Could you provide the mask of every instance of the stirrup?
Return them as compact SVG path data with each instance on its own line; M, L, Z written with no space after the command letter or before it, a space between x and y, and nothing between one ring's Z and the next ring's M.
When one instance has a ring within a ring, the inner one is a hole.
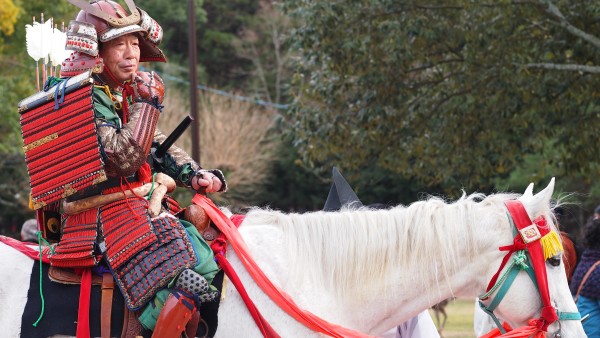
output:
M179 292L175 291L170 294L167 298L160 313L153 333L151 338L169 338L180 337L182 333L186 330L186 326L195 314L197 310L194 303L194 300L186 296Z

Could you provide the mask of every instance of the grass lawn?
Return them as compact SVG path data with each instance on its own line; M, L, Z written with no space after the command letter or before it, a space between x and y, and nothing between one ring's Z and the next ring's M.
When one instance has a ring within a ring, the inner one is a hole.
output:
M474 299L466 298L459 298L449 302L445 309L448 316L444 329L442 333L442 337L447 338L471 338L475 337L473 326L474 307L475 301ZM434 322L437 327L437 323L434 311L430 309L429 311Z

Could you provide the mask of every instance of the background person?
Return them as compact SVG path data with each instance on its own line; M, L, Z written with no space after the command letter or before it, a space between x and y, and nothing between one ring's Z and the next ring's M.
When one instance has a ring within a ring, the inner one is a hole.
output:
M25 242L38 243L38 239L37 234L38 230L37 221L36 219L28 219L23 223L20 234L21 236L21 241Z
M582 253L581 258L576 268L571 281L571 292L575 296L576 304L580 312L582 317L589 315L589 318L583 322L583 327L588 337L600 337L600 268L597 266L600 265L600 218L595 218L586 224L584 240L584 249Z

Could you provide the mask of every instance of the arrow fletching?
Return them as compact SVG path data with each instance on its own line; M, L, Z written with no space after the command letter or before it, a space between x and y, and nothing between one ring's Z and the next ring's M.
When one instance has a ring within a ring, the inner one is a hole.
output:
M54 28L51 41L51 48L49 54L50 62L54 65L60 65L71 53L65 49L67 37L66 34L58 29Z
M41 44L42 38L42 27L39 23L34 21L32 25L26 24L26 42L27 52L29 56L33 58L36 62L44 57Z

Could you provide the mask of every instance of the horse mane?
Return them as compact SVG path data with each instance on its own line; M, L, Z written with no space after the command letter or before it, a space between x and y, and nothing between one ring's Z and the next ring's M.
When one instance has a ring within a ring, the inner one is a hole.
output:
M338 212L285 213L266 209L252 209L245 218L244 226L263 225L267 224L278 228L282 231L291 273L290 281L309 281L312 285L334 291L340 299L356 298L360 294L368 294L368 289L392 287L383 284L388 274L411 271L404 277L420 283L431 280L432 269L436 270L436 279L428 287L438 287L440 279L446 279L463 266L458 263L466 259L475 259L482 245L498 246L498 238L474 238L475 231L508 224L505 208L503 202L521 196L516 194L499 193L487 196L477 193L463 196L454 202L448 202L438 197L430 196L424 200L415 202L407 206L400 205L389 209L377 210L366 207L355 209L344 209Z

